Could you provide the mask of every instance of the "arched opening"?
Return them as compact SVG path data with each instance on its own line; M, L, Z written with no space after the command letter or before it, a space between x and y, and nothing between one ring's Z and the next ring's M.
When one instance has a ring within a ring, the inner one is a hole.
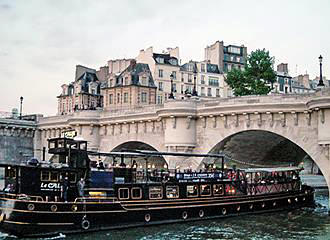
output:
M292 166L299 166L304 168L301 175L308 175L311 182L317 179L318 187L327 187L326 181L324 179L320 170L315 162L306 152L306 151L296 144L283 136L268 131L260 130L249 130L236 133L227 137L216 144L208 153L225 153L226 157L225 165L228 167L248 168L263 167ZM206 165L213 164L217 165L214 159L204 158L199 167L200 169Z
M147 158L145 157L126 157L123 162L127 165L132 165L134 161L137 165L137 167L141 169L156 170L167 169L167 165L166 160L162 157L155 156L151 156ZM143 142L135 141L131 141L120 144L110 151L113 152L117 152L133 150L145 150L158 152L155 148L150 145ZM113 159L113 157L108 157L104 160L111 163L111 162L115 161L114 164L118 163L119 159Z

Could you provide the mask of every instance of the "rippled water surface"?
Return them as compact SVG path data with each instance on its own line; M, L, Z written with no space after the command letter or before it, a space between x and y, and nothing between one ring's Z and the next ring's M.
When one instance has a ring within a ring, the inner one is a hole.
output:
M183 239L196 240L205 239L209 240L220 239L247 239L255 240L260 239L264 240L277 239L295 239L299 240L322 239L330 239L330 218L328 215L328 191L317 191L316 196L316 200L318 207L314 209L307 209L295 210L291 212L283 212L267 214L239 216L225 219L201 221L182 224L168 224L160 226L134 228L130 229L95 233L66 236L62 235L52 238L42 238L45 239L85 240L103 240L107 239L116 240L176 240ZM1 234L0 239L14 239L14 238Z

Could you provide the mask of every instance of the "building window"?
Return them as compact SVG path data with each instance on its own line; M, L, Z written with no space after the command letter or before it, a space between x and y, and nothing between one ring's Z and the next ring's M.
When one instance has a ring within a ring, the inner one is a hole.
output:
M159 91L163 91L163 82L159 82Z
M143 86L147 86L148 85L147 82L147 78L146 77L142 77L142 84Z
M228 48L228 52L237 54L241 54L239 53L241 52L239 47L234 47L232 46Z
M159 95L158 94L158 99L157 100L158 104L162 104L163 102L163 96Z
M141 101L142 103L146 103L147 101L147 93L143 92L141 94Z
M152 186L154 187L149 187L149 199L162 199L163 197L163 188L160 186Z
M128 92L124 93L124 103L127 103L128 101L128 93L126 93Z
M181 81L184 82L184 73L181 73Z
M166 186L166 198L178 198L179 196L179 187L177 186Z
M192 74L188 74L188 82L192 82Z
M207 83L211 86L219 86L219 79L215 77L209 77L209 83Z
M203 87L201 87L201 96L205 96L205 88Z
M117 103L120 103L121 99L120 93L118 93L117 96Z
M205 76L203 75L201 75L201 84L205 84Z
M201 64L201 72L205 72L205 64Z
M158 57L156 59L158 63L159 63L163 64L164 62L164 58Z
M109 94L109 104L113 104L113 94Z
M239 62L240 62L240 57L236 57L236 61Z
M208 96L212 96L212 89L210 88L208 88Z
M159 69L159 78L163 78L163 70L161 69Z
M181 91L181 94L185 93L184 92L184 85L182 85L180 86L181 90L180 88Z
M194 197L198 196L198 185L188 185L187 188L187 197Z
M173 80L174 79L176 79L176 71L172 71Z
M128 85L129 84L128 81L128 77L125 77L124 80L124 85Z
M172 87L173 85L173 92L177 92L176 83L173 83Z
M216 89L216 97L220 97L220 89Z

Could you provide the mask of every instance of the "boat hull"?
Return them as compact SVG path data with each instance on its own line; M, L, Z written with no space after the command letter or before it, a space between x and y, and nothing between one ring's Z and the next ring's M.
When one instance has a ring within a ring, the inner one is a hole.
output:
M198 198L192 199L187 199L148 201L144 200L120 202L115 201L72 202L67 203L55 202L41 202L4 198L0 198L1 207L0 222L0 231L21 237L44 236L55 235L61 233L78 233L114 229L170 223L183 222L243 215L294 209L304 207L309 207L314 205L314 193L312 189L308 190L286 193L247 196Z

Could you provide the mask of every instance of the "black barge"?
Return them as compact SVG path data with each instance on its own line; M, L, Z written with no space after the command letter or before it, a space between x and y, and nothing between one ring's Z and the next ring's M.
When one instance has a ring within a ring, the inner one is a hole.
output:
M75 233L161 224L237 216L243 214L252 214L294 209L314 205L314 188L301 184L299 173L301 169L294 167L248 169L227 169L224 165L224 157L220 154L204 154L166 153L143 151L107 153L91 152L87 150L87 142L64 138L49 139L48 151L56 156L57 162L29 161L25 164L7 164L1 163L0 167L4 170L4 188L0 193L0 231L21 237L43 236L54 235L61 233ZM139 167L135 162L130 166L125 165L124 158L159 156L164 155L220 158L223 165L219 168L211 168L195 172L190 171L182 172L163 169L150 172ZM96 167L88 156L95 155L109 156L121 159L121 163L110 167L101 165ZM83 182L83 189L76 189L80 178Z

